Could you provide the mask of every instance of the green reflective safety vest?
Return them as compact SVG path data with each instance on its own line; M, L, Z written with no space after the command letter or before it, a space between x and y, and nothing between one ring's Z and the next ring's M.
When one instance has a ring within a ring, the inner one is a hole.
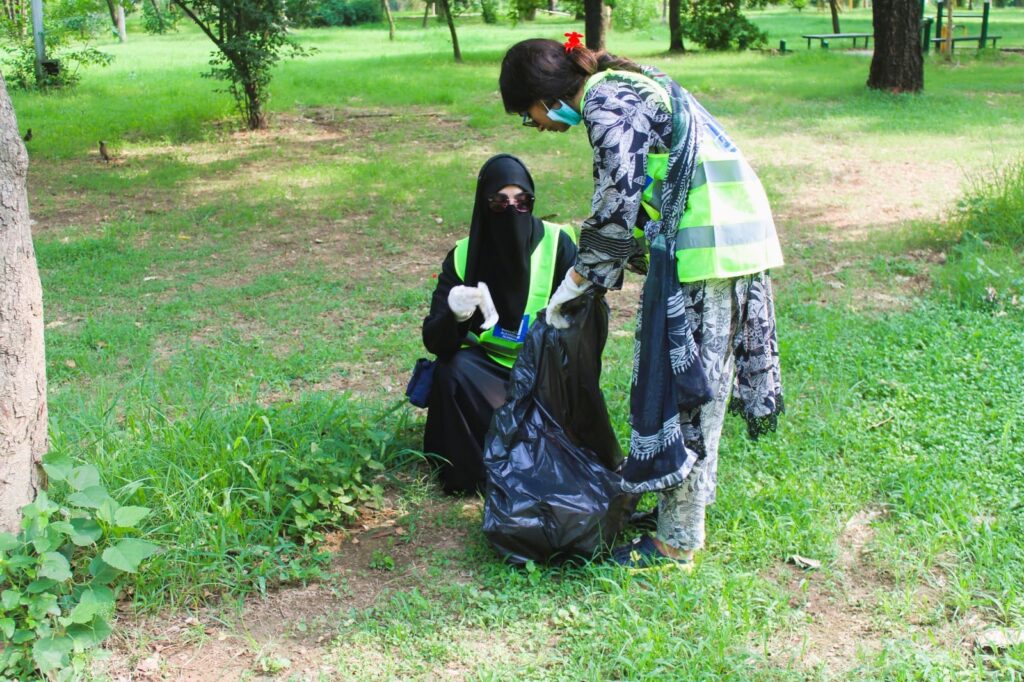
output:
M560 232L564 231L576 242L575 233L566 226L543 222L544 234L531 255L529 290L523 317L518 330L504 330L498 324L478 335L472 335L494 361L508 368L512 367L529 328L536 319L536 313L545 307L552 293L551 289L556 267ZM470 239L466 237L456 243L454 258L455 273L464 280ZM481 277L482 281L486 282L486 277ZM464 347L474 344L466 343Z
M676 243L677 272L681 282L734 277L758 272L782 266L783 260L774 222L764 189L751 167L714 118L694 99L694 104L703 116L697 131L700 141L697 162L690 188L687 206L680 220ZM647 182L641 198L641 205L652 220L660 217L661 185L667 175L669 154L649 152L647 156ZM584 98L588 90L609 76L629 82L641 90L654 90L670 112L671 99L667 90L650 77L634 72L607 70L590 77L584 87Z

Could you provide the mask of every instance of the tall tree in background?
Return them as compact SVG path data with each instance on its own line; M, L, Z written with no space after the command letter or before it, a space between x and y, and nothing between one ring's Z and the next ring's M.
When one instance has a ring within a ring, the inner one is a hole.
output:
M682 0L668 0L668 17L670 32L670 41L669 52L685 52L685 47L683 41L683 31L681 13L681 4Z
M922 8L919 0L873 0L873 15L875 47L867 83L869 88L894 92L919 92L924 88L923 61L919 39Z
M436 0L444 14L448 24L453 46L454 60L457 64L463 62L457 35L456 28L449 0Z
M47 413L42 294L31 235L26 188L28 157L2 74L0 74L0 214L0 531L17 532L20 524L20 509L34 499L40 485L39 463L48 446L47 433Z
M605 46L605 28L603 12L603 0L584 0L585 28L585 41L586 47L592 50L603 50Z
M250 130L266 128L268 123L265 106L268 99L272 68L283 54L302 55L307 53L287 36L288 24L283 0L173 0L175 4L212 40L218 50L213 54L209 76L229 82L228 89Z
M389 0L381 0L383 9L389 25L389 40L394 40L395 36L395 22L391 10Z
M839 18L839 7L838 0L829 0L829 4L831 13L832 27L833 33L841 33Z

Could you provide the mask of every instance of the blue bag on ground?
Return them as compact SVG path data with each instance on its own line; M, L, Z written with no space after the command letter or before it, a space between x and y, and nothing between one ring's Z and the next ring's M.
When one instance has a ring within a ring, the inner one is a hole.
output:
M483 531L491 544L508 562L554 561L593 556L623 528L638 498L623 491L617 470L624 456L612 426L600 386L601 356L607 337L609 311L602 292L591 291L561 308L571 324L563 331L548 325L542 316L531 328L513 367L506 403L496 411L484 445L484 462L487 478Z

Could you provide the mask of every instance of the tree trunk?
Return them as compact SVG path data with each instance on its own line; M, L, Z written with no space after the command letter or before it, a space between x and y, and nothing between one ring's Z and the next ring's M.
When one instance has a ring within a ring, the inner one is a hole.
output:
M118 28L117 9L114 0L106 0L107 7L109 12L112 23L112 26L116 29Z
M390 7L389 0L381 0L383 9L389 25L389 40L394 40L395 36L395 25L392 13Z
M839 18L839 11L838 0L829 0L829 4L831 12L832 25L833 33L841 33Z
M28 158L3 76L0 74L0 530L17 532L20 524L20 509L34 499L41 482L39 463L47 448L47 414L42 293L33 247L26 189Z
M462 63L462 58L459 46L457 34L453 16L451 12L450 5L448 0L435 0L439 3L440 8L443 12L448 24L453 44L454 59L456 63Z
M945 57L947 61L952 61L953 52L954 22L954 6L955 2L952 0L947 0L946 4L947 10L947 15L948 19L946 24L947 36L945 44Z
M116 25L119 38L119 42L123 43L126 41L126 37L125 14L123 4L118 3L116 9Z
M923 61L919 39L921 16L921 6L919 0L875 0L872 10L874 26L875 46L867 84L869 88L897 92L918 92L923 89Z
M428 16L429 18L432 3L431 0L427 0L425 4L425 10L423 18L423 27L425 30L428 26Z
M602 0L584 0L585 24L585 41L586 47L592 50L603 50L605 46L605 41L603 17L603 4Z
M682 0L668 0L669 11L668 11L670 34L670 42L669 51L680 53L685 52L685 47L683 41L683 37L681 15L681 4Z
M268 125L267 117L263 109L262 94L259 88L255 83L248 82L243 85L246 101L246 109L245 114L248 130L255 130L266 129Z

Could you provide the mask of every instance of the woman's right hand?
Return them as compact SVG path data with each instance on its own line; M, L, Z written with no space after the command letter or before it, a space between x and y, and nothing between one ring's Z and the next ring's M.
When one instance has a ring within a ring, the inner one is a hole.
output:
M451 289L448 296L448 305L459 322L464 322L470 318L482 300L482 295L477 287L469 287L462 285L458 285Z
M580 296L590 288L591 282L578 274L574 268L570 268L566 273L565 278L562 283L552 295L548 303L545 314L546 322L557 329L566 329L569 325L569 321L561 312L562 305Z

